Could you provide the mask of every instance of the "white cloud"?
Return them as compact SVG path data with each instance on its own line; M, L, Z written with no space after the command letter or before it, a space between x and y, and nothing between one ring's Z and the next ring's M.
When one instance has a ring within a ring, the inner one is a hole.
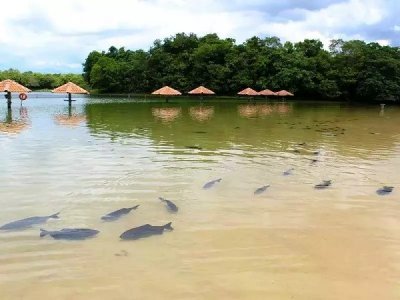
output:
M3 14L0 20L0 56L13 58L0 63L0 68L15 68L66 72L71 71L80 72L83 60L91 50L105 50L112 45L135 49L142 48L147 49L155 39L169 36L179 32L193 32L200 35L216 31L221 37L234 37L240 42L254 35L275 35L285 40L298 41L307 38L319 38L325 43L334 38L369 38L362 34L365 28L379 24L386 18L394 14L393 7L400 7L394 0L359 0L337 1L331 0L313 2L287 0L279 2L264 0L219 0L115 0L111 2L94 0L13 0L12 5L13 14ZM379 37L386 43L392 43L388 37ZM399 31L399 26L391 24L392 31ZM20 61L18 65L10 65L16 61Z

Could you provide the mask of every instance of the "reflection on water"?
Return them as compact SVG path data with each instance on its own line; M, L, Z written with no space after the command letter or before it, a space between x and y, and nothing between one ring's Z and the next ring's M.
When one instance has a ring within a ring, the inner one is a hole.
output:
M173 121L180 116L181 112L181 108L171 107L157 108L157 107L152 109L152 113L155 118L159 119L164 122L169 122Z
M26 129L29 125L29 122L28 111L26 107L21 106L19 109L19 117L17 118L13 118L12 111L11 109L7 109L6 114L4 121L0 122L0 133L12 134L17 134L21 132Z
M272 105L273 104L257 104L253 103L255 104L238 105L238 112L240 116L248 118L253 118L263 116L267 116L273 113L283 114L287 114L291 112L292 108L291 104L287 103L276 103Z
M198 106L190 107L189 110L190 115L193 119L198 121L201 122L209 120L214 114L214 107L212 106L206 106L200 105L202 106Z
M336 103L262 103L208 102L206 107L184 102L164 103L140 103L122 99L118 103L99 99L78 99L70 112L62 101L37 97L27 104L22 112L15 106L11 112L0 106L3 121L30 123L18 135L0 134L0 207L0 225L25 217L50 215L61 210L60 219L49 220L42 228L49 230L68 228L91 228L101 231L96 238L77 242L58 241L47 237L39 238L39 227L14 232L0 232L0 299L179 299L399 299L400 255L400 176L398 172L400 165L400 107L387 106L382 116L379 106L359 107ZM119 235L128 229L145 224L161 225L170 222L175 230L166 234L131 242L120 242ZM114 222L102 222L100 217L116 209L140 205L135 211ZM170 199L180 208L176 214L170 214L158 197ZM380 197L375 191L384 185L395 186L392 193ZM325 190L315 190L313 185L332 179L332 185ZM209 190L202 190L204 183L217 178L223 180ZM271 185L263 194L253 195L256 188ZM291 174L283 177L283 172L292 168Z

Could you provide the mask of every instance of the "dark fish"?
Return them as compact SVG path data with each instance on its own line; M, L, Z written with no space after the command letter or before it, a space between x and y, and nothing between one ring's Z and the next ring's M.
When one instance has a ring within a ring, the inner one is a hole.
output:
M304 142L297 144L300 146L305 146L307 144Z
M222 180L222 178L218 178L220 179L213 180L209 182L206 183L203 187L203 189L209 189L213 187L214 185Z
M376 193L379 195L386 195L392 192L394 188L395 187L387 186L383 186L382 188L377 190Z
M134 240L147 237L154 235L160 235L164 233L164 229L165 230L173 231L172 230L171 222L161 226L155 226L148 224L133 228L128 230L124 232L120 235L120 238L124 240Z
M194 146L196 145L192 146L185 146L186 148L191 149L202 150L202 147L198 146Z
M49 231L42 229L40 229L40 237L45 237L43 236L49 235L53 238L59 240L82 240L93 237L99 233L99 231L98 230L82 228L65 228L58 231Z
M136 205L136 206L128 208L122 208L120 209L107 214L101 217L102 220L107 221L113 221L118 219L124 215L125 215L131 212L131 210L136 209L140 206L138 205Z
M321 153L319 151L318 151L311 152L315 155L319 155Z
M284 177L285 176L292 175L292 170L293 172L294 168L291 168L283 172Z
M300 150L296 149L294 149L293 152L296 153L300 153Z
M49 216L41 216L31 217L11 222L4 225L0 227L0 230L21 230L29 228L35 225L42 224L46 223L48 219L56 219L60 218L58 216L60 212L57 213Z
M264 186L263 186L259 188L258 188L254 191L254 195L258 195L261 194L266 191L266 189L271 185L266 185Z
M314 186L315 189L324 189L328 187L332 184L332 181L330 180L324 180L323 182Z
M316 159L311 159L311 163L309 164L314 164L318 162L318 160Z
M159 201L160 199L161 201L166 203L167 207L167 210L172 213L176 213L178 210L178 208L173 202L162 197L159 197Z

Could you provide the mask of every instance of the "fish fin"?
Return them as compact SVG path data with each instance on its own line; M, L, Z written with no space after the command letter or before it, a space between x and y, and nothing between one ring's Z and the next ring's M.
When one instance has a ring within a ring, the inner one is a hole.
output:
M132 209L136 209L141 205L136 205L131 208Z
M164 225L164 229L173 230L173 227L171 226L172 222L170 222Z
M40 237L43 237L49 234L50 232L46 230L42 229L40 229Z
M57 213L56 213L52 215L48 216L51 218L57 219L60 217L58 215L61 213L59 212Z

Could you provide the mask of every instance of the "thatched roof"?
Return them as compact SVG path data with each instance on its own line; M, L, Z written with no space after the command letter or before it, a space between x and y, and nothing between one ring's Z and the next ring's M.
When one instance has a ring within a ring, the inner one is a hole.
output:
M199 87L192 90L188 92L188 94L197 95L214 95L215 93L211 90L207 88L206 88L203 86L199 86Z
M69 82L52 90L53 93L62 93L79 94L89 94L89 92L82 88L72 82Z
M168 86L165 86L157 90L152 93L153 95L157 95L172 96L181 95L181 92L172 88Z
M289 96L293 96L295 95L285 90L282 90L275 93L277 96L283 96L281 97Z
M259 95L268 96L275 96L276 94L276 93L268 89L266 89L261 91L260 90Z
M238 95L252 96L256 96L260 94L256 91L248 87L248 88L245 89L239 92L238 91Z
M31 90L16 82L12 80L8 79L0 82L0 92L13 92L24 93L31 92Z

